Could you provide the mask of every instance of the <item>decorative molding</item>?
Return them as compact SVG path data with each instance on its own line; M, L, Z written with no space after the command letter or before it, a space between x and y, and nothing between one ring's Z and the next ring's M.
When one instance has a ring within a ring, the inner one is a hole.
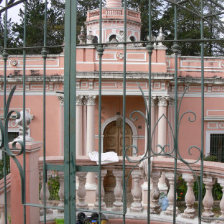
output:
M89 106L95 106L96 105L95 98L96 100L96 96L94 95L87 95L89 96L85 96L86 101L86 105Z
M77 95L76 98L76 106L82 106L84 104L83 101L84 96L82 95Z
M162 96L158 97L158 106L161 107L166 107L168 104L168 102L167 102L169 98L168 96Z
M207 121L224 121L224 116L208 116L204 117L204 120Z

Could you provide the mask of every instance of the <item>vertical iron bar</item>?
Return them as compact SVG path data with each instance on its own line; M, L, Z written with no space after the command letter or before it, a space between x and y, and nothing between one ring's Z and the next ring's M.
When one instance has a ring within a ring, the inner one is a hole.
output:
M152 17L151 19L152 13L152 9L151 0L149 0L148 11L149 9L149 43L147 46L147 48L149 56L149 64L148 83L149 87L148 98L149 101L147 107L148 105L148 114L146 115L147 117L147 129L146 129L148 133L147 134L147 146L148 164L148 190L147 199L148 203L147 210L147 223L150 224L150 200L151 202L150 193L150 184L151 166L151 157L152 145L151 126L151 84L151 76L152 62L151 64L152 56L152 52L153 48L152 43L152 29Z
M125 133L126 115L126 59L127 47L126 43L127 37L127 0L124 0L124 41L124 53L123 72L123 129L123 140L122 138L123 143L123 147L122 151L123 159L122 165L123 173L123 178L122 176L123 182L123 223L125 224L127 207L127 204L126 199L127 201L126 191L125 168L126 151L125 148Z
M101 205L102 207L101 200L101 151L102 153L101 144L101 118L102 112L101 114L102 100L102 60L103 53L102 36L102 0L100 0L100 7L99 11L100 15L99 28L99 44L97 49L99 57L99 92L98 109L99 113L98 116L98 120L99 118L98 124L99 148L99 164L98 183L98 187L99 191L98 198L98 206L99 204L98 210L99 218L98 216L99 222L97 223L101 223Z
M44 19L44 43L43 48L41 53L43 58L43 195L44 213L44 224L46 223L46 187L47 179L46 160L46 66L47 52L46 48L47 44L47 0L45 0Z
M76 199L76 172L75 168L76 158L76 108L75 104L76 94L76 28L77 26L76 21L77 0L66 0L65 9L65 54L64 87L64 119L64 138L64 164L65 168L64 173L64 209L64 216L65 224L76 224L76 207L75 203Z
M174 8L174 44L175 62L175 70L174 74L175 80L175 118L175 128L174 133L175 131L174 138L174 148L175 152L174 165L174 195L173 220L173 224L177 223L176 222L176 191L177 183L176 185L177 169L177 159L178 141L178 118L179 120L178 111L178 81L177 83L178 75L178 47L177 42L176 42L178 37L177 34L178 27L177 16L177 6L175 3Z
M198 210L199 224L201 224L202 218L201 220L202 210L202 199L203 181L203 165L204 147L204 43L203 41L200 43L201 47L201 150L200 154L201 158L201 167L200 176L199 199ZM201 10L201 14L202 16L200 22L200 35L202 41L204 38L204 28L203 11L204 7L203 0L201 0L201 6L200 4Z
M5 49L7 48L7 16L8 12L6 9L5 13L4 24L4 48L3 52L4 66L4 121L6 121L7 114L6 113L6 92L7 72L7 66L8 54ZM6 169L6 154L7 153L3 152L3 163L4 183L4 195L5 213L5 224L7 224L7 215L8 211L7 210L7 191L6 174L7 176ZM4 135L4 144L6 147L8 140L6 140L8 133L5 132ZM7 6L8 2L8 0L5 1L5 6Z
M25 2L24 5L24 27L23 48L24 46L23 53L23 130L26 130L26 124L25 120L26 120L25 116L26 110L26 49L25 51L26 43L26 21L27 17L26 16L27 6L27 2ZM24 145L23 158L23 164L24 180L23 178L24 183L22 185L22 191L24 192L23 197L24 195L23 201L24 223L25 224L26 224L26 186L26 138L25 131L23 131L23 141Z

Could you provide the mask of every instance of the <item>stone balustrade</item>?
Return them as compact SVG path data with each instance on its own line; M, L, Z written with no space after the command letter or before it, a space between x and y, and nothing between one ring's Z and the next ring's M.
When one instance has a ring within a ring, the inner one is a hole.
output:
M102 17L103 19L114 18L116 15L116 19L118 17L123 18L124 16L124 8L117 9L115 8L103 8L102 13ZM127 9L127 19L131 19L137 21L135 22L139 22L141 21L141 17L139 12L134 11L130 9ZM100 14L99 9L95 9L87 12L87 21L90 21L94 19L98 19Z
M174 184L175 180L174 171L174 160L166 157L153 158L151 178L150 196L151 200L150 205L151 220L163 220L167 223L172 222L172 218L174 206ZM102 166L101 177L101 206L103 211L123 211L123 182L122 161L119 162ZM182 223L198 223L197 212L197 208L198 200L194 194L193 188L196 178L200 176L200 163L192 164L190 165L194 173L183 163L178 161L177 166L177 177L181 176L186 185L185 202L176 203L176 211L177 219ZM143 169L134 167L135 164L126 161L127 170L126 175L132 181L126 181L127 218L134 218L133 214L141 219L145 219L147 215L147 199L142 197L142 195L147 195L147 190L144 186ZM224 191L224 163L209 162L205 161L204 164L204 173L203 182L205 186L205 193L202 202L202 218L205 222L208 218L218 217L218 219L224 219L224 193L218 205L218 212L214 215L214 201L212 193L212 189L215 183L220 184L223 193ZM86 179L87 172L77 172L77 185L76 189L77 199L76 204L78 209L98 209L99 205L99 192L97 187L96 192L95 203L90 204L87 198ZM159 201L160 195L160 190L158 186L159 179L162 173L165 173L165 177L169 187L167 193L167 197L169 204L166 210L162 211ZM57 172L58 180L60 186L58 194L60 199L57 203L57 206L63 206L64 194L64 189L63 172ZM107 192L104 187L108 171L113 177L113 184L112 192ZM89 161L88 158L83 156L77 160L77 165L97 165L93 162ZM47 157L47 163L58 164L62 164L63 162L62 158L58 157ZM49 199L50 196L48 186L46 183L46 189L47 203L49 204L53 203ZM51 211L49 209L48 214L55 214L54 219L59 213L59 212ZM224 221L211 221L207 220L207 222L214 223L224 223ZM40 200L43 201L43 192L41 189L40 194ZM109 197L110 203L108 203L108 194L112 194L114 197ZM98 175L95 174L96 180L96 184L98 184ZM49 171L48 179L53 174ZM42 166L42 161L40 158L40 169ZM137 161L138 157L132 158ZM188 160L189 164L194 161ZM127 188L131 188L130 192ZM61 209L60 213L64 212Z

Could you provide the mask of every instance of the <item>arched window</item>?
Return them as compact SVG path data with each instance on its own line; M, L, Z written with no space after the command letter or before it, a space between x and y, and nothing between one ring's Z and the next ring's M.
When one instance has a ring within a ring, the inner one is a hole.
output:
M96 36L94 36L93 41L93 43L98 43L98 37Z
M130 38L131 42L135 42L136 41L134 36L130 36Z
M109 42L118 42L116 38L116 35L114 34L109 37Z

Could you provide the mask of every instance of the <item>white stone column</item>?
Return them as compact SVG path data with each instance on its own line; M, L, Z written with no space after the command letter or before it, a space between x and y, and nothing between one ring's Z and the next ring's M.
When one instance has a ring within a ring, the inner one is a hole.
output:
M95 139L95 126L94 128L95 122L95 118L94 114L95 110L95 102L96 96L91 96L91 95L86 97L87 115L87 123L86 132L87 130L86 137L86 151L88 156L88 153L94 151ZM95 202L96 198L96 184L95 173L91 172L87 173L86 186L87 199L89 206L93 206Z
M166 140L167 134L167 121L165 117L167 116L167 97L161 96L163 97L159 97L158 106L158 121L159 119L158 126L158 139L157 144L160 146L160 147L159 147L156 147L156 151L160 153L162 149L160 148L165 146L167 143L167 138ZM159 182L159 188L160 192L168 193L167 192L168 188L166 184L164 171L163 171L160 179Z
M86 147L87 151L86 149L87 155L90 152L94 151L95 139L95 126L94 128L95 123L94 118L95 118L94 114L95 110L95 102L96 96L87 96L87 102L86 100L87 110L87 132Z
M76 95L76 155L79 156L83 154L83 135L82 137L83 131L83 124L82 120L83 108L83 97L82 95L78 95L77 97Z
M168 113L168 119L169 121L171 126L171 128L168 124L167 126L168 130L167 129L168 134L166 135L168 135L167 144L171 146L170 147L169 150L171 151L173 149L174 145L174 140L171 129L172 126L173 131L174 129L174 124L175 120L174 119L175 115L174 100L173 98L169 98Z
M59 152L60 150L59 154L62 156L64 156L64 95L58 95L58 99L60 100L59 118L60 121L59 126L60 134L59 143L60 141L59 146Z
M163 97L159 97L158 106L158 121L159 119L158 126L158 145L161 145L159 146L164 147L167 143L166 139L167 135L167 120L165 118L167 115L167 97L161 96ZM160 152L161 150L158 146L157 148L157 152Z
M155 124L155 107L156 97L152 97L151 100L151 136L153 131ZM147 143L148 139L147 132L147 125L145 125L145 153L147 150ZM155 135L155 133L152 137L152 149L154 149ZM147 102L147 108L148 106L149 100L150 99L146 98Z

